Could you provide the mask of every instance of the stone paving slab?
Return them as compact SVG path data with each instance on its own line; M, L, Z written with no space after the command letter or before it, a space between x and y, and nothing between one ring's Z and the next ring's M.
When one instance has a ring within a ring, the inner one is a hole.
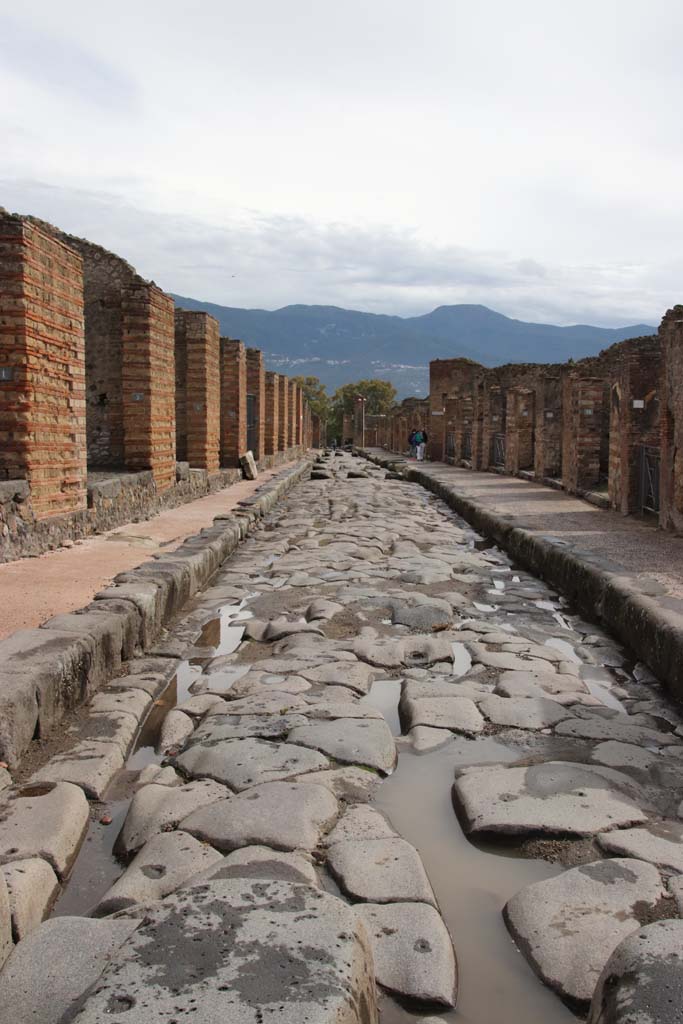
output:
M212 880L172 896L145 914L145 919L113 957L92 991L86 997L78 1017L79 1024L96 1024L113 1014L130 1024L149 1024L150 1014L168 1021L187 1015L196 1024L260 1024L267 1013L283 1024L299 1024L306 1019L321 1024L377 1024L376 999L366 932L351 908L333 896L306 885L240 878Z

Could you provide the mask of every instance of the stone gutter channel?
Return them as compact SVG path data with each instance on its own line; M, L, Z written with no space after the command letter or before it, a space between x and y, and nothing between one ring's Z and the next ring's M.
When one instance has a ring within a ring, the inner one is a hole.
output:
M115 666L70 742L7 796L0 819L0 1019L47 1024L146 1024L151 1021L240 1024L391 1024L448 1022L569 1024L590 1011L590 1024L633 1024L620 1007L657 1008L644 1023L675 1024L683 978L683 824L683 723L644 666L630 664L622 649L425 491L342 453L327 454L270 484L237 514L166 558L121 576L96 603L120 617L123 602L136 608L139 639L146 608L149 634L141 657L124 629L99 653L97 684L104 684L108 658ZM85 609L89 632L103 613Z
M618 566L608 567L592 554L570 546L564 541L513 525L507 518L464 496L444 478L439 478L437 465L424 470L408 463L400 456L359 449L364 458L387 469L399 469L405 479L417 482L441 498L479 532L493 540L518 563L556 587L575 607L615 635L668 686L676 698L683 699L683 602L664 596L664 589L655 579L633 578Z

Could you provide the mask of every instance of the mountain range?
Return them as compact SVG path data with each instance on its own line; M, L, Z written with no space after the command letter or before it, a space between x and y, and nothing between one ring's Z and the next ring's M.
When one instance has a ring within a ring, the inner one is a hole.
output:
M655 328L641 323L616 329L584 325L559 326L514 320L482 305L465 304L441 306L429 313L414 317L403 317L314 305L289 305L274 311L228 307L175 295L174 301L184 309L207 311L219 321L222 336L238 338L264 352L267 369L290 375L313 375L320 378L331 394L339 385L364 378L378 377L392 381L400 397L428 394L429 360L440 358L468 357L488 366L512 362L561 362L594 354L616 342L631 337L655 333Z

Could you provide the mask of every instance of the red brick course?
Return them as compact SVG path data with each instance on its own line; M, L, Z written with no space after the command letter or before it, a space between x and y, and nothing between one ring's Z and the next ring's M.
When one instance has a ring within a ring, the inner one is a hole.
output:
M246 353L247 357L247 393L252 396L255 404L253 416L252 435L250 445L255 461L260 461L264 455L266 403L265 398L265 371L262 351L254 348L248 348Z
M297 446L297 435L298 385L293 380L288 380L288 444L290 448Z
M247 410L246 406L247 386L247 358L245 346L241 341L221 338L221 465L225 467L239 466L239 459L247 452Z
M83 270L79 255L25 219L0 212L0 431L0 478L29 480L33 513L40 519L86 508L85 344L84 335Z
M279 449L279 377L277 373L266 371L265 376L265 430L264 451L266 455L275 455Z
M220 465L220 350L219 327L217 320L206 313L176 309L175 313L176 405L177 460L189 462L190 466L216 473Z
M278 451L285 451L289 446L289 382L287 377L280 375L278 377Z

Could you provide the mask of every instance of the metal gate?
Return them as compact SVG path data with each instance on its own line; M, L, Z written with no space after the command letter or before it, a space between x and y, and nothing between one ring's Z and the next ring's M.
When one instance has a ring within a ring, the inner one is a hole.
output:
M492 442L492 462L494 466L503 467L505 466L506 449L506 443L505 434L498 433L493 435Z
M641 513L648 513L657 514L660 510L660 451L658 447L641 446L640 453L640 507Z
M452 464L455 460L455 436L454 432L447 432L446 436L445 455L445 461Z
M471 431L463 432L462 441L462 459L467 460L471 460L472 456L472 435Z
M253 453L255 452L258 440L258 430L257 405L256 396L252 394L247 394L246 416L247 422L247 449Z

